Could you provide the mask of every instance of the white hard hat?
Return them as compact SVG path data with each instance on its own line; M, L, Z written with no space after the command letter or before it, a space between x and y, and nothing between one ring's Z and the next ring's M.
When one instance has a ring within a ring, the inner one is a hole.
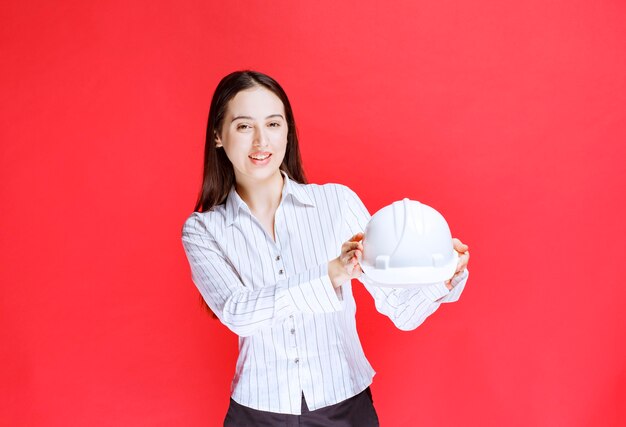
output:
M442 215L430 206L405 198L383 208L373 215L366 227L363 243L363 254L361 266L365 275L380 286L401 287L414 287L446 281L454 275L459 257L453 247L450 230L446 221Z

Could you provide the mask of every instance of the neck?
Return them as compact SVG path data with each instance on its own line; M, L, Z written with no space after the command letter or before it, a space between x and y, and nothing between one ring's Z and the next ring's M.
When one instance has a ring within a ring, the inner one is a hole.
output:
M281 199L284 180L282 175L278 169L277 173L262 181L245 182L244 180L237 180L235 189L239 195L253 213L261 213L274 212L277 208Z

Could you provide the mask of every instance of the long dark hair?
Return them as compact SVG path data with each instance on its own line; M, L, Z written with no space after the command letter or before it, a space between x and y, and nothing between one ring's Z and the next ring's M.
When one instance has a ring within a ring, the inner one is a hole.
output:
M232 72L221 80L217 86L213 95L209 111L205 143L202 186L195 206L194 211L201 212L210 210L215 206L224 203L230 190L235 183L235 176L233 166L223 150L216 147L215 136L221 132L222 126L228 103L233 98L241 91L259 86L272 91L282 102L284 107L288 129L286 152L280 169L285 172L290 179L300 183L307 183L302 165L295 120L289 100L283 88L272 78L262 73L249 70ZM200 294L201 304L215 317L204 300Z
M204 168L202 186L194 210L198 212L204 212L224 202L235 180L233 166L223 150L216 148L215 137L221 130L228 103L240 91L259 86L266 88L278 96L284 106L288 128L287 143L285 156L280 167L292 179L301 183L306 182L301 160L296 127L293 112L287 96L281 86L273 79L267 75L254 71L246 70L233 72L222 79L215 90L211 103L207 126L204 156Z

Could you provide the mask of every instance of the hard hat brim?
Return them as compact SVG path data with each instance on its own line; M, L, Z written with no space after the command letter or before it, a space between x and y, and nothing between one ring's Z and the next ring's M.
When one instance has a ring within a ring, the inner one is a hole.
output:
M453 277L458 263L458 254L455 250L453 257L445 266L437 267L408 267L398 268L378 269L371 265L365 262L361 262L361 267L365 275L375 283L372 284L382 287L411 288L425 286L443 282Z

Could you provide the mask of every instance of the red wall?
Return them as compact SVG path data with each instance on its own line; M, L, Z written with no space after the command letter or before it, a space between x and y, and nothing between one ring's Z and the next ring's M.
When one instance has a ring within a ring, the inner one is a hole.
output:
M352 187L372 211L406 196L438 208L447 218L455 235L470 245L472 275L460 302L444 306L416 331L402 333L375 311L369 294L357 286L359 331L367 354L378 373L372 389L383 426L626 426L626 333L624 265L626 162L626 3L616 0L502 2L493 0L403 1L383 8L376 2L307 2L107 1L3 1L0 16L1 101L0 207L0 418L9 426L215 426L224 418L236 354L236 337L201 311L180 240L181 225L193 208L200 181L205 122L212 91L223 74L247 67L270 73L285 87L295 108L307 173L312 182L340 182Z

